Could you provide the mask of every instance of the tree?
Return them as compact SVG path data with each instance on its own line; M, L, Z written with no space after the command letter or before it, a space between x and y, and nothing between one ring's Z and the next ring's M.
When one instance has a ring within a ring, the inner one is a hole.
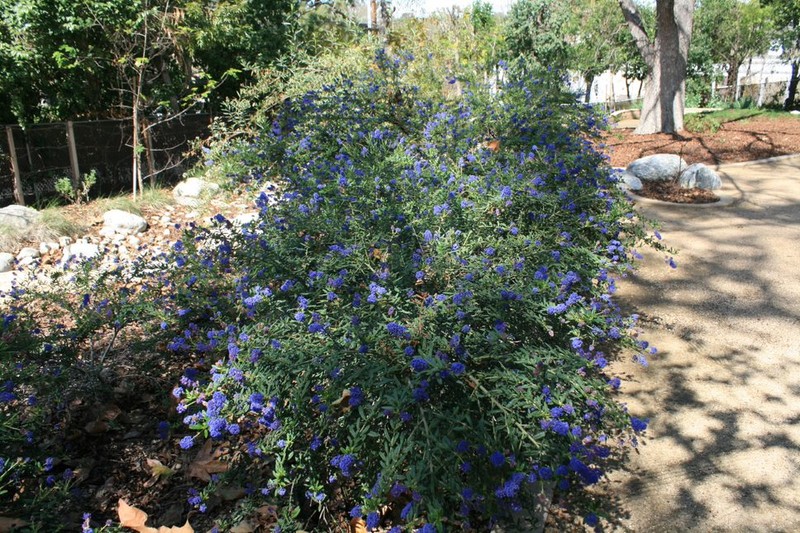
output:
M732 100L738 99L736 92L739 68L748 58L767 52L775 36L771 8L759 5L758 0L743 2L739 0L702 0L695 14L694 33L689 57L691 73L704 77L708 77L715 65L722 65L726 73L725 84L731 89L729 94Z
M645 80L645 91L642 112L636 133L643 134L660 132L673 133L683 129L685 86L689 47L692 31L694 0L656 0L656 38L652 41L633 0L618 0L622 11L640 54L647 67L648 74Z
M520 0L512 5L506 24L505 40L508 52L512 59L521 57L531 60L545 68L564 69L568 67L569 48L565 31L569 16L568 6L564 3L547 0Z
M784 103L784 108L788 110L794 107L800 75L800 0L764 0L765 4L769 5L772 9L773 20L782 50L782 57L791 62L791 74L787 90L787 97Z
M587 103L590 99L590 93L594 78L608 70L615 70L621 63L621 57L625 50L620 45L620 35L628 34L625 23L614 0L572 0L570 8L570 18L566 28L569 36L570 52L569 69L580 72L586 87L584 97Z

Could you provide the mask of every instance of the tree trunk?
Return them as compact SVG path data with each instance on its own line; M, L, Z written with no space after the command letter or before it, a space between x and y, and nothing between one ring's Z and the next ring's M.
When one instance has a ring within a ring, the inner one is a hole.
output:
M590 103L591 97L591 91L594 80L594 75L588 75L584 77L585 88L584 103Z
M791 75L788 86L787 97L784 103L784 109L788 111L793 107L795 100L798 85L798 81L800 81L800 77L798 76L800 69L800 58L791 62Z
M646 134L661 132L666 133L673 133L683 129L685 85L686 70L694 7L694 0L657 0L656 8L657 22L657 31L655 43L650 43L639 14L632 0L618 0L640 53L648 66L649 74L645 80L644 99L640 121L635 133Z
M739 97L738 73L741 63L736 61L731 61L728 66L725 83L729 87L730 101L737 101Z

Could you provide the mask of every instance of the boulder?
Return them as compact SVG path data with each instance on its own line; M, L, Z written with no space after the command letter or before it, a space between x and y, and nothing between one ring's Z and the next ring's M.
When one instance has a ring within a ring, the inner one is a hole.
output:
M721 188L721 180L718 174L713 170L707 166L701 163L697 163L690 166L682 172L679 179L679 183L682 188L698 188L702 189L713 190Z
M186 206L196 206L200 204L201 197L206 196L212 196L218 193L220 189L219 185L197 178L188 178L177 185L173 190L173 196L178 204Z
M617 169L618 175L618 186L623 189L637 191L641 190L643 187L642 181L638 177L624 169Z
M672 154L656 154L638 159L629 164L626 170L638 178L642 181L664 181L677 178L683 170L687 168L688 164L680 156Z
M104 223L103 230L126 234L134 234L142 232L146 230L148 225L144 218L138 215L117 209L113 209L104 213L103 217Z
M38 219L40 215L37 210L23 206L17 205L10 205L0 209L0 225L10 226L11 227L24 230Z
M90 259L96 257L100 251L98 245L84 242L80 242L68 245L64 248L62 261L67 261L78 258L83 259Z
M10 272L13 268L15 258L13 254L4 252L0 254L0 273Z
M18 261L21 261L28 258L37 258L41 255L38 249L30 247L25 247L20 250L16 257Z

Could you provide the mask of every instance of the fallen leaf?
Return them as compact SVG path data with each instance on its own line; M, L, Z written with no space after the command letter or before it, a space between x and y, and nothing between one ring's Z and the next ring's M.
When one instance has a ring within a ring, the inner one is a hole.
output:
M494 152L498 152L500 149L501 144L499 140L493 140L486 143L486 147L491 151Z
M98 420L102 420L111 421L116 419L122 412L122 411L117 405L113 404L108 404L101 407L100 414L98 417Z
M16 518L4 517L0 517L0 533L7 533L11 532L14 528L20 528L28 525L28 522L21 519Z
M350 527L351 533L367 533L366 525L365 521L361 518L353 518L350 522Z
M119 499L118 506L118 515L120 520L120 524L124 527L128 527L137 531L147 531L155 528L150 528L144 529L148 516L145 512L128 504L123 499Z
M235 486L226 486L224 487L220 487L217 491L218 496L225 501L232 501L237 500L245 496L246 492L244 488Z
M188 473L189 477L193 477L207 482L211 480L211 474L226 472L230 466L226 463L215 459L215 455L212 451L212 441L208 439L188 467Z
M259 525L268 530L278 521L277 507L273 505L263 505L256 510L256 514Z
M98 435L106 432L110 428L107 422L100 420L95 420L87 423L85 427L85 431L91 435Z
M247 520L243 520L229 530L229 533L254 533L255 529L253 525Z
M145 525L148 518L147 513L126 503L122 498L118 503L118 514L121 526L132 529L138 533L195 533L188 521L181 527L176 526L170 527L163 526L156 528Z
M174 472L172 469L162 464L159 460L155 459L147 459L146 462L150 468L153 475L160 478L163 477L167 477L171 476Z

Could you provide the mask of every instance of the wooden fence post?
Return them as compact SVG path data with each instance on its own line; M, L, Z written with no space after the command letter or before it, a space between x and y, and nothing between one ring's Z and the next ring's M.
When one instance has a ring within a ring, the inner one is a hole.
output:
M12 128L11 126L6 126L6 130L13 174L14 174L14 193L15 201L20 205L25 205L24 194L23 190L20 170L18 161L16 151Z
M73 189L76 193L80 190L81 184L81 179L76 147L73 125L73 121L67 121L66 125L67 131L67 138L69 151L69 155L72 174L72 181Z

